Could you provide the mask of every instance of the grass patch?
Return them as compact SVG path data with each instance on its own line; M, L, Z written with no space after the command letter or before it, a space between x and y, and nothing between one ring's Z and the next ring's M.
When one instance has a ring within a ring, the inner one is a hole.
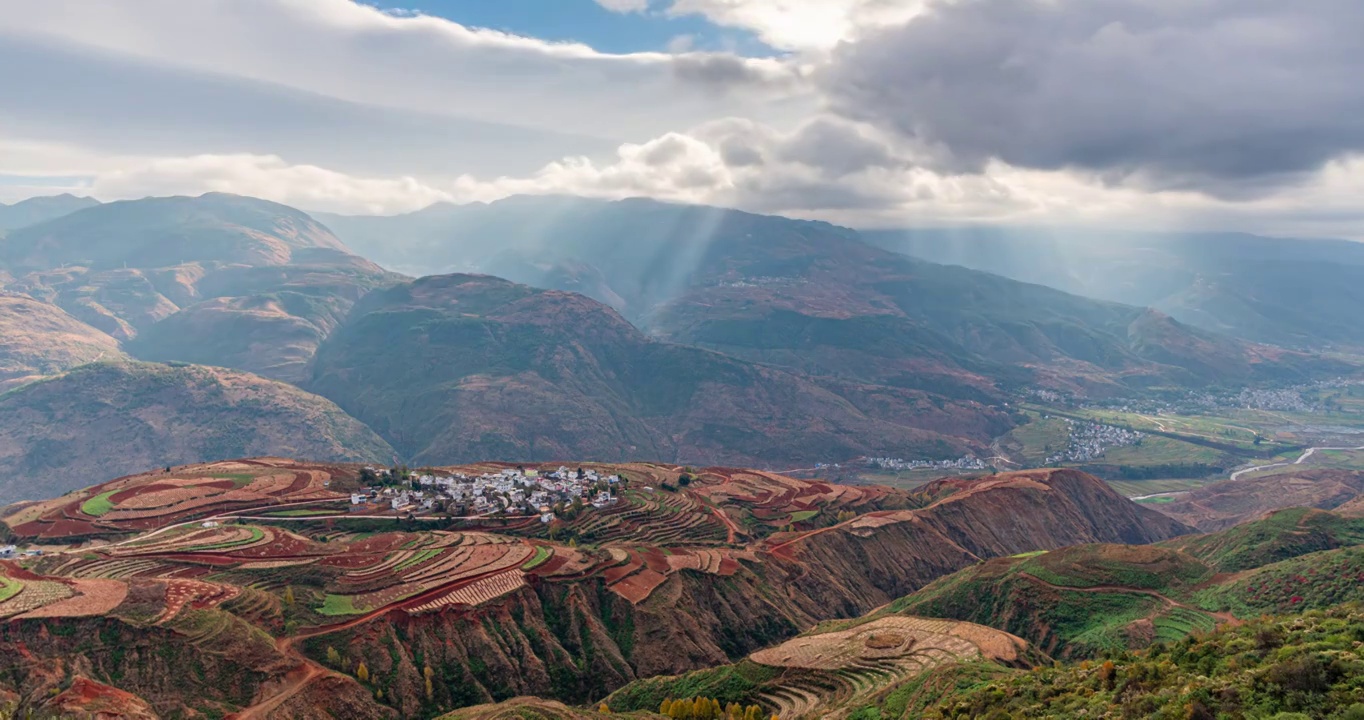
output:
M1025 552L1010 556L1011 558L1018 559L1023 559L1041 556L1049 552L1045 550L1036 550L1038 551Z
M24 586L22 582L8 578L0 575L0 603L1 603L15 596L22 590Z
M1148 504L1153 505L1168 504L1174 502L1177 498L1173 496L1163 496L1159 497L1152 497L1133 500L1139 504Z
M114 509L114 505L110 499L119 490L113 490L95 496L82 503L81 508L81 512L92 517L101 517Z
M346 595L327 594L324 599L323 605L315 610L318 614L326 616L339 616L361 614L366 611L354 606L354 596Z
M299 518L303 518L317 516L324 516L336 514L336 510L300 509L289 510L273 512L266 514L270 517Z
M553 555L552 550L546 547L537 546L535 555L531 559L521 566L521 570L526 571L532 570L547 561Z
M424 563L438 555L443 551L443 548L435 548L421 551L415 555L401 562L394 567L394 571L401 571L407 568Z
M227 474L214 476L214 480L228 480L232 481L235 489L241 489L246 487L252 483L257 477L247 473L237 473L235 474Z

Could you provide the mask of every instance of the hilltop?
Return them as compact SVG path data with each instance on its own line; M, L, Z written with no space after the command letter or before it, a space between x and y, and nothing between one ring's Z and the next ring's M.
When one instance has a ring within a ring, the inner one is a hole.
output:
M0 235L7 231L36 224L57 218L79 210L98 205L100 201L87 197L77 197L70 194L31 198L9 205L0 202Z
M0 241L0 265L11 277L3 287L56 307L123 344L124 351L143 360L190 362L229 367L287 381L303 380L305 367L323 338L343 321L352 304L372 288L396 282L397 278L348 251L330 231L302 212L274 203L231 195L209 194L195 198L153 198L95 206L13 232Z
M275 711L293 718L310 702L346 718L426 715L533 694L573 703L595 700L636 679L726 664L792 638L823 620L857 616L985 557L1054 548L1079 540L1148 542L1182 531L1079 473L1029 474L961 484L957 492L930 498L883 488L834 486L755 471L642 464L582 464L597 477L617 477L613 502L571 511L547 525L538 515L460 519L418 509L416 517L367 504L350 513L353 494L397 488L398 476L379 477L357 465L327 465L264 458L174 468L118 480L50 501L13 507L2 517L9 533L21 541L42 540L50 552L19 564L0 561L6 598L0 604L0 644L24 642L37 673L13 675L14 654L0 654L0 687L32 699L63 691L72 670L149 702L159 712ZM1027 649L998 632L939 624L876 629L869 642L896 668L909 668L926 659L973 652L1031 663ZM455 475L501 478L495 483L557 483L545 470L529 474L503 462L424 470L420 480ZM1016 502L1027 502L1037 522L1009 535L987 531L982 522ZM1131 528L1114 530L1104 519L1129 517ZM112 649L131 642L140 660ZM191 672L166 674L167 663L189 667Z
M246 374L218 368L116 362L90 364L0 395L0 459L8 470L0 488L0 503L45 498L81 488L91 478L112 478L156 467L247 455L306 455L343 461L391 462L396 455L388 444L330 402L287 385Z
M645 456L699 464L804 463L897 451L950 458L981 449L1011 422L1003 412L972 401L947 401L927 393L808 376L646 337L611 308L580 295L535 289L488 276L451 275L430 277L370 294L318 350L307 388L330 399L390 440L404 456L421 465L460 462L492 456L534 461L580 456L616 461Z

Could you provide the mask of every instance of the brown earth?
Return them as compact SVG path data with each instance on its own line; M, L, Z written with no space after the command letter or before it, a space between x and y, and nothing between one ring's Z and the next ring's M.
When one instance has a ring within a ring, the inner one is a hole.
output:
M46 376L54 375L76 366L99 360L117 360L126 357L115 339L75 318L57 307L20 294L0 292L0 392Z
M395 455L383 440L328 401L291 386L243 373L217 368L128 363L100 363L79 368L58 377L23 387L0 398L0 460L8 470L0 485L0 502L56 496L67 491L152 468L234 457L267 456L297 456L344 461L390 463Z
M428 278L366 296L350 319L320 346L307 388L330 398L385 437L416 464L450 464L496 457L527 462L585 456L609 462L644 457L701 465L743 465L759 463L806 463L887 453L953 457L981 447L1012 424L1006 413L973 401L949 401L918 390L869 386L830 378L817 379L696 349L652 340L606 306L579 295L534 289L487 276L454 275Z
M1152 506L1159 512L1204 532L1221 530L1255 519L1275 510L1294 507L1309 507L1331 511L1354 501L1356 508L1364 489L1364 472L1334 469L1301 469L1253 478L1215 483L1198 488L1171 502Z

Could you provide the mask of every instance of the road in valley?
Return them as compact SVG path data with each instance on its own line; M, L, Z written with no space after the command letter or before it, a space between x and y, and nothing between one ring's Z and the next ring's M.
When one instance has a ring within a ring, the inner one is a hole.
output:
M1328 447L1323 446L1307 448L1296 460L1254 466L1233 472L1230 476L1228 481L1236 481L1248 474L1270 469L1289 466L1302 465L1318 451L1364 451L1364 446L1356 447ZM1138 501L1164 497L1173 497L1186 494L1190 491L1175 491L1128 498L1133 501Z

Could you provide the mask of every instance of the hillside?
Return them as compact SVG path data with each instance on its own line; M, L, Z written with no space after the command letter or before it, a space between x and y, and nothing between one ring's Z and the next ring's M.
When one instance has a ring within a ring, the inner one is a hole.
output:
M3 286L51 304L125 344L126 351L142 360L188 362L229 367L295 383L305 378L305 368L322 339L342 321L356 300L373 288L399 279L349 252L331 232L301 212L275 203L230 195L210 194L198 197L152 198L97 206L16 232L0 242L0 265L12 276Z
M1100 393L1171 383L1185 385L1296 378L1325 367L1307 358L1218 337L1132 306L1097 301L976 271L920 261L867 244L854 231L826 224L645 200L605 202L563 197L516 197L487 205L441 206L394 218L325 218L351 246L385 266L411 272L447 272L451 268L474 268L540 287L580 290L618 309L634 323L670 339L814 373L902 387L935 387L939 393L982 398L997 381L1009 387L1027 383Z
M0 236L5 232L55 219L79 210L98 205L99 201L86 197L78 197L68 194L63 195L31 198L9 205L0 202Z
M99 363L78 368L56 377L27 385L0 396L0 460L8 469L0 488L0 503L51 497L81 487L91 482L158 467L229 457L265 455L296 455L333 460L390 462L395 455L386 443L330 402L287 385L228 370L138 363Z
M1056 288L1081 295L1158 309L1190 325L1252 341L1299 348L1364 347L1364 333L1355 320L1364 304L1364 248L1352 241L1262 237L1242 234L1170 234L1115 232L1033 232L1021 229L973 228L948 230L870 231L862 234L872 244L939 263L954 264Z
M8 672L18 653L0 653L0 689L33 699L65 691L69 669L145 700L163 714L188 706L202 712L279 709L277 717L295 718L311 703L344 717L426 716L529 694L577 704L597 700L636 679L721 666L791 639L824 620L857 617L939 577L993 555L1058 547L1077 538L1142 541L1167 537L1179 528L1105 526L1098 518L1146 519L1148 513L1081 474L1009 476L960 486L959 491L918 510L905 510L923 499L886 488L833 486L761 472L719 468L692 469L645 464L583 466L619 478L615 504L585 508L546 528L537 515L463 520L421 510L407 521L383 504L349 514L351 494L370 482L360 466L258 459L185 466L123 478L44 502L11 507L2 520L18 540L47 542L45 556L0 564L0 646L22 642L29 651L24 662L52 669L39 675ZM1002 632L956 624L890 622L839 637L843 646L869 649L886 668L865 673L901 677L956 658L983 656L1023 665L1034 662L1030 652ZM1037 524L1002 535L979 522L1028 496ZM522 477L505 462L428 470L437 475ZM191 663L192 672L164 679L165 662ZM792 667L783 676L793 683L810 668ZM856 670L843 688L866 688ZM115 650L135 638L136 653Z
M75 319L57 307L24 296L0 291L0 392L39 378L59 373L73 367L98 360L117 360L125 357L115 339Z
M850 708L853 717L893 719L979 717L1120 717L1183 720L1187 718L1325 718L1347 720L1364 716L1364 703L1359 702L1359 639L1364 636L1364 613L1358 605L1345 605L1326 611L1286 617L1265 617L1173 645L1158 645L1146 651L1118 654L1105 663L1075 663L1020 672L993 666L953 666L920 681L905 684L863 708Z
M1182 550L1204 561L1219 572L1238 572L1311 553L1338 548L1364 544L1364 520L1304 507L1277 511L1262 519L1242 524L1219 532L1185 537L1165 542L1165 546Z
M461 462L490 457L534 461L580 456L610 460L655 457L697 464L806 463L890 453L951 458L982 447L1010 424L1004 412L967 401L946 401L926 393L808 377L646 337L612 310L583 296L534 289L487 276L434 276L369 295L319 349L307 388L329 398L384 436L406 457L419 464Z
M1172 501L1153 506L1162 513L1204 531L1213 531L1228 528L1259 517L1274 510L1291 507L1308 507L1331 510L1361 496L1364 492L1364 472L1324 468L1300 469L1289 467L1284 471L1262 476L1213 483L1175 497Z

